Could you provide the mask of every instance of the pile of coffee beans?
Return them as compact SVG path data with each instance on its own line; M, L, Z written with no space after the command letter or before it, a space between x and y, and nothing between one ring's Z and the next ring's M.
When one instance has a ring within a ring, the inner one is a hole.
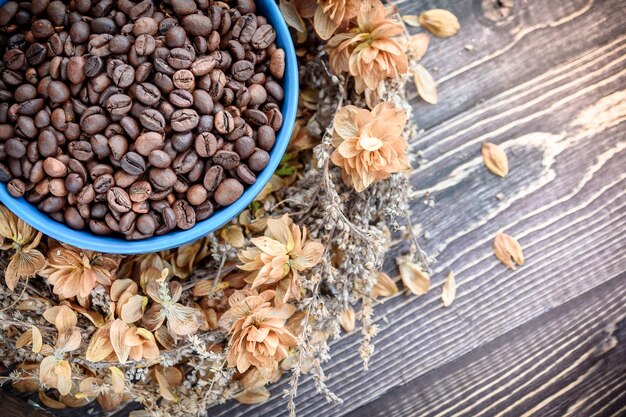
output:
M5 3L0 10L0 181L7 183L9 193L15 197L23 197L54 219L74 229L90 231L100 235L119 234L133 240L189 228L212 215L215 209L234 203L267 165L277 132L283 123L280 108L284 93L281 84L285 68L285 52L275 45L276 33L265 17L256 15L255 0L216 1L212 0L36 0Z

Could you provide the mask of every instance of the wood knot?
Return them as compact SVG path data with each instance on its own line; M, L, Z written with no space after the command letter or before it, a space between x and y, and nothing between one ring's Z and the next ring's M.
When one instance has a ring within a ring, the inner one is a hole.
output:
M494 22L497 22L506 19L511 13L514 4L514 0L482 0L482 11L486 18Z

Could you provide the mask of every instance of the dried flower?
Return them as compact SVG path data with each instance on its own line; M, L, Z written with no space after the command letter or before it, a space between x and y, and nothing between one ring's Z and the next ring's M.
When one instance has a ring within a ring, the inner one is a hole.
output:
M403 283L413 294L419 296L427 293L430 288L430 276L424 271L420 265L413 262L411 255L396 257L396 261L398 265Z
M232 397L241 403L251 405L256 404L260 404L266 401L270 398L270 392L266 387L262 386L261 387L257 387L243 390L242 392Z
M385 8L379 0L368 0L361 4L358 16L358 27L345 33L337 34L328 41L327 47L330 67L336 73L346 72L355 77L355 90L361 94L366 88L375 90L381 82L387 78L395 78L408 72L408 60L403 47L396 38L404 32L404 26L399 22L386 17Z
M115 307L116 315L127 323L133 323L141 319L142 317L148 302L148 298L137 294L138 288L137 284L133 281L129 279L118 279L111 285L110 296L112 301L116 302Z
M438 101L438 96L437 92L436 83L431 75L426 68L422 65L418 63L413 70L414 80L418 93L423 100L431 104L436 104Z
M109 361L117 359L121 363L125 363L129 358L134 361L139 361L143 359L157 359L159 352L154 335L146 329L138 327L130 326L120 319L115 320L107 323L96 331L92 336L86 354L86 359L92 362Z
M81 381L79 385L79 391L76 395L77 398L96 398L101 407L106 411L112 411L118 407L125 399L125 382L124 373L118 368L114 366L109 366L109 375L103 379L93 377L89 377Z
M356 317L354 309L350 305L340 314L340 324L344 331L348 333L354 331L356 323Z
M450 271L445 282L444 283L441 296L444 306L446 307L450 306L453 302L456 296L456 283L453 271Z
M341 25L356 16L359 9L359 0L317 0L318 5L314 14L314 21L313 25L318 36L324 40L328 40Z
M67 245L62 245L51 249L48 253L48 267L40 273L54 286L53 292L63 299L70 298L76 296L87 297L98 284L110 286L115 277L115 271L119 265L120 257L72 247Z
M231 335L229 347L228 367L236 367L241 374L246 371L252 366L256 367L264 377L269 378L278 367L278 363L287 356L288 348L296 346L296 339L285 326L286 320L295 312L295 307L290 304L284 304L280 306L272 306L271 301L275 296L275 291L267 290L259 294L254 290L241 290L232 295L229 300L230 309L221 316L219 323L221 327L227 329Z
M300 229L290 218L287 214L278 219L269 219L264 236L250 239L251 243L255 246L242 251L238 254L240 261L244 263L238 267L243 270L252 272L245 280L252 284L252 288L276 284L276 299L277 305L286 302L290 295L299 300L300 293L299 284L300 273L311 268L319 263L324 250L323 244L316 240L307 240L307 228Z
M205 239L201 239L192 243L181 246L172 251L172 253L168 260L171 265L171 271L173 275L185 279L193 272L200 262L210 254L210 247L209 242Z
M346 184L354 187L357 192L365 190L370 184L386 179L393 173L410 170L406 155L407 142L401 133L406 125L406 113L402 110L395 108L393 104L384 102L377 105L371 112L354 106L346 106L339 109L336 114L334 121L333 143L336 148L331 157L333 163L342 168L343 179Z
M14 249L16 251L12 255L4 273L6 286L13 292L20 278L33 276L45 266L46 261L42 253L36 249L40 242L42 235L23 221L17 217L4 206L0 206L0 250Z
M398 289L396 284L389 275L383 272L377 272L377 280L373 288L372 293L372 297L387 297L392 296L398 293Z
M515 263L520 266L524 264L524 258L521 245L519 243L515 238L506 234L500 232L496 234L493 245L494 249L494 253L497 259L509 268L515 271L516 267Z
M42 346L41 352L45 357L41 362L39 369L39 380L48 387L55 388L64 396L70 393L72 386L71 376L72 372L69 362L63 359L66 353L78 349L82 341L80 330L76 327L77 321L76 313L66 306L62 305L49 308L44 313L44 318L55 326L58 332L57 340L54 347L46 345Z
M503 177L507 175L509 171L508 159L505 153L500 146L489 142L487 142L482 145L482 156L484 165L488 168L489 171L498 176Z
M407 44L407 52L409 56L413 59L417 61L421 59L426 53L428 49L430 42L430 36L426 33L419 33L411 36Z
M457 33L460 28L459 22L455 15L448 11L443 9L433 9L422 13L419 17L419 24L434 35L443 38L452 36Z
M176 301L180 299L182 292L182 286L177 282L166 283L165 279L149 281L146 290L148 294L156 303L145 312L143 319L147 329L153 331L159 328L167 318L167 327L168 331L172 336L177 337L195 334L200 326L203 322L203 315L201 311L195 308L184 306ZM167 276L168 271L164 270L163 277Z

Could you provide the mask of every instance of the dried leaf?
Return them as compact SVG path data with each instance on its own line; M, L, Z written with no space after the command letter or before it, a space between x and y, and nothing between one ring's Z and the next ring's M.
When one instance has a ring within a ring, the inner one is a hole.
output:
M280 0L279 6L282 15L287 25L293 28L298 32L302 32L306 33L306 28L305 24L296 7L290 2L285 0Z
M196 297L201 297L208 296L210 293L211 289L213 286L213 280L207 279L202 279L204 280L199 280L195 285L193 291L193 296Z
M414 27L420 27L419 18L417 15L404 15L403 14L402 19L407 25Z
M107 323L93 334L86 352L86 360L93 362L98 362L105 359L114 352L113 346L112 346L109 335L111 323Z
M509 268L515 271L516 267L515 263L520 266L524 264L524 258L522 248L518 241L514 238L506 234L498 232L494 240L494 253L497 259Z
M422 98L425 101L431 104L435 104L438 102L438 98L436 84L430 73L428 71L423 65L419 64L413 69L414 80L418 93Z
M40 390L38 393L39 399L42 403L43 404L48 407L54 409L58 409L58 410L67 408L66 407L66 405L58 401L47 396L43 390Z
M177 402L179 398L173 393L172 393L170 385L167 380L165 376L158 370L154 368L154 374L156 378L159 388L160 395L165 399L170 401Z
M387 297L392 296L398 293L398 288L395 282L391 278L388 274L379 271L377 274L377 281L373 288L372 295L374 298L379 297Z
M489 171L498 176L503 177L507 175L509 171L508 159L505 153L500 146L489 142L487 142L482 145L482 156L484 164L487 167Z
M404 286L410 290L415 295L419 296L427 293L430 287L430 277L421 267L421 266L413 262L410 255L407 255L396 258L396 259Z
M442 296L441 296L444 306L446 307L450 306L453 302L456 296L456 283L453 271L450 271L446 280L444 283L442 291Z
M238 225L231 225L224 228L220 231L220 235L224 240L227 243L236 248L242 248L245 244L245 238L241 229Z
M456 16L448 10L440 9L433 9L422 13L419 17L419 24L434 35L440 37L450 37L457 33L460 28L459 22Z
M420 60L426 53L428 49L430 42L430 36L426 33L422 32L411 36L407 45L407 50L410 56L415 60Z
M250 405L254 404L258 404L262 403L266 401L270 398L270 393L268 389L264 387L258 387L245 390L239 394L233 397L241 403Z
M342 312L340 318L340 324L343 329L348 333L354 331L355 327L355 319L356 321L355 313L353 308L349 306L349 307Z

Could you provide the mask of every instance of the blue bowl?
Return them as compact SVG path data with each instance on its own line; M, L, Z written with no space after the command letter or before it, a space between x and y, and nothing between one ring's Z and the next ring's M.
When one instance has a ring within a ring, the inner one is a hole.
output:
M241 197L231 205L217 210L210 218L197 223L192 229L174 231L161 236L157 236L137 241L128 241L122 238L96 235L87 231L77 231L52 219L22 198L16 199L9 195L5 184L0 183L0 201L19 217L36 229L55 239L80 248L114 254L135 254L155 252L180 246L198 239L219 228L231 220L248 206L261 191L277 168L286 150L295 122L299 92L297 63L293 41L275 0L256 0L258 14L266 17L277 33L276 45L285 50L286 64L283 86L285 95L281 110L283 117L283 125L277 135L274 147L270 153L270 162L257 176L257 181L246 189ZM0 0L0 5L5 4L6 0Z

